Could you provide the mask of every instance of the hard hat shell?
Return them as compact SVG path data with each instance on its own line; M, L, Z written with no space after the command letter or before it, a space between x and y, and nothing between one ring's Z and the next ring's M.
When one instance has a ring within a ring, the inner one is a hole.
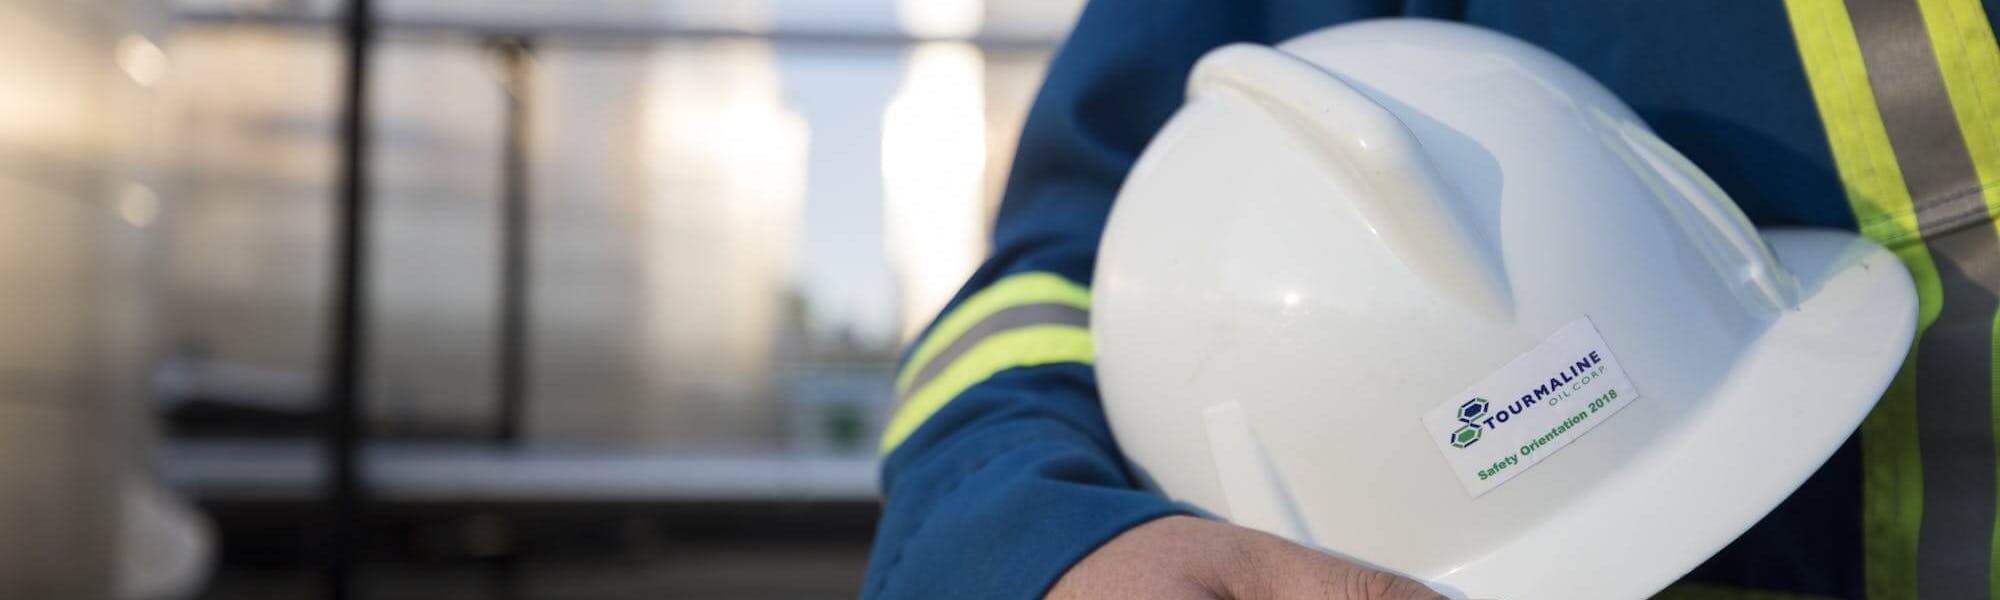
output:
M1329 28L1272 47L1231 45L1204 56L1190 76L1187 102L1154 139L1128 177L1110 216L1094 277L1093 327L1099 380L1115 435L1136 474L1165 493L1229 519L1425 580L1458 597L1637 598L1657 591L1729 542L1794 490L1852 433L1891 380L1912 342L1917 302L1909 274L1893 254L1846 231L1755 229L1716 185L1656 136L1613 94L1561 59L1514 38L1461 24L1387 19ZM1573 436L1562 427L1510 441L1489 425L1471 447L1512 451L1515 441L1561 437L1567 447L1519 442L1527 464L1510 465L1502 483L1472 482L1449 461L1453 438L1425 426L1428 414L1505 412L1511 397L1466 396L1560 336L1596 339L1628 392L1619 408Z

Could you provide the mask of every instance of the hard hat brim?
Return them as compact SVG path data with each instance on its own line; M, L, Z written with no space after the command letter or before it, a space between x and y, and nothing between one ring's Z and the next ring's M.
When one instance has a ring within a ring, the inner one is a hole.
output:
M1918 299L1908 271L1893 253L1855 235L1837 230L1764 230L1763 237L1785 266L1798 276L1802 301L1772 322L1711 397L1696 402L1675 431L1551 519L1487 554L1439 573L1410 573L1457 597L1554 598L1640 598L1658 592L1734 540L1800 487L1856 430L1891 384L1914 340ZM1597 435L1616 436L1618 426L1643 427L1649 419L1627 417L1606 424ZM1636 403L1630 410L1668 410L1683 403Z

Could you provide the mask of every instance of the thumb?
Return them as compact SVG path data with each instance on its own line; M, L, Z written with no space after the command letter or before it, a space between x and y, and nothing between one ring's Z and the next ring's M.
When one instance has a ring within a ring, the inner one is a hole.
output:
M1235 595L1240 600L1449 600L1419 581L1396 574L1367 567L1311 549L1286 542L1270 551L1255 575L1256 579L1243 594Z

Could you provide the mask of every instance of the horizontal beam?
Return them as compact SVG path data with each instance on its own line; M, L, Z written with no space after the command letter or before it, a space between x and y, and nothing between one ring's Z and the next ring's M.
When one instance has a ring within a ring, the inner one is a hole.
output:
M781 43L854 46L902 46L933 41L958 41L972 44L988 51L1050 52L1063 41L1056 35L985 33L959 38L934 38L918 36L893 28L857 26L833 27L787 25L756 29L687 22L644 11L596 10L554 10L547 6L474 3L471 8L434 7L397 9L395 3L380 10L377 27L386 32L455 35L485 38L496 37L615 42L640 42L668 38L694 39L755 37ZM312 10L239 10L226 7L183 3L172 14L176 24L197 26L244 25L311 28L334 27L338 15Z
M593 450L507 447L474 443L420 443L376 441L361 450L360 469L369 486L371 501L434 503L674 503L697 502L866 502L875 500L877 461L870 455L831 456L775 452L749 453L698 453L651 450ZM203 501L294 500L316 496L322 483L320 447L305 441L249 440L237 441L167 442L159 455L163 476L168 484Z

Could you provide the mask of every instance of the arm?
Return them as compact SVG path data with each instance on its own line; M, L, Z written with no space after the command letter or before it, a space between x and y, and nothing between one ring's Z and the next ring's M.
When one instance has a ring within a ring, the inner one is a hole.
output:
M1240 528L1197 519L1161 517L1192 514L1190 509L1138 488L1119 455L1098 402L1087 328L1088 288L1098 239L1117 188L1144 145L1180 104L1186 72L1210 48L1237 41L1273 42L1325 24L1379 14L1388 9L1369 2L1258 2L1223 0L1100 0L1090 4L1053 66L1028 120L994 233L992 254L908 354L897 378L899 406L884 438L884 509L863 593L866 598L1036 598L1064 579L1053 595L1149 595L1165 589L1144 586L1148 572L1187 562L1184 579L1201 580L1197 567L1266 552L1283 560L1259 561L1336 574L1343 563ZM1063 574L1088 555L1092 558L1067 578ZM1388 580L1361 576L1363 587Z

